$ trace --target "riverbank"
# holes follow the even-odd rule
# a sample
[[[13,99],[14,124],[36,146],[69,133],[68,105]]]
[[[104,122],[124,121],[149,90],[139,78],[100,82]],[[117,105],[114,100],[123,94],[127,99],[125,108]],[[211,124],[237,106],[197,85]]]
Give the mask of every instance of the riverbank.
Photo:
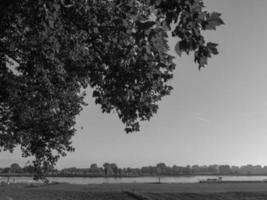
[[[219,177],[209,176],[185,176],[181,177],[124,177],[126,178],[118,177],[117,178],[111,177],[96,177],[98,178],[90,177],[47,177],[50,182],[66,183],[75,184],[104,184],[108,183],[109,184],[132,183],[159,183],[157,182],[166,183],[189,183],[208,182],[204,180],[209,180],[209,182],[262,182],[267,180],[267,176],[225,176]],[[6,182],[15,183],[33,183],[35,182],[32,177],[17,177],[0,177],[0,182]],[[219,179],[220,178],[220,181],[216,181]]]
[[[189,184],[149,184],[131,183],[129,184],[91,184],[87,185],[69,184],[51,184],[47,185],[37,184],[13,184],[7,185],[5,184],[0,186],[0,200],[79,200],[88,200],[86,199],[95,200],[141,200],[145,199],[150,200],[182,199],[199,200],[214,200],[218,199],[223,200],[239,200],[243,199],[250,200],[259,200],[267,199],[267,183],[225,183],[217,184],[219,183],[201,184],[197,183]]]
[[[267,176],[267,174],[266,173],[260,174],[203,174],[205,173],[201,174],[202,173],[198,174],[194,174],[176,175],[155,175],[157,174],[151,175],[127,175],[107,176],[103,175],[83,174],[49,174],[45,176],[47,177],[51,177],[70,178],[133,178],[152,177],[161,177],[165,178],[172,177],[197,177],[195,176],[201,177],[201,176],[205,177],[209,176],[210,177],[221,177],[219,176],[228,177],[233,177],[231,176],[240,177],[256,177]],[[34,175],[35,174],[27,173],[0,173],[0,177],[33,177]]]

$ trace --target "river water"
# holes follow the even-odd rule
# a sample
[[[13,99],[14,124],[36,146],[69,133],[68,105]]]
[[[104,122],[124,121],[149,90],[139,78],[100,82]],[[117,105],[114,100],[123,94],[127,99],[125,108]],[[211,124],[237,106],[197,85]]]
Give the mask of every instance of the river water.
[[[74,184],[93,184],[114,183],[154,183],[159,182],[159,177],[126,177],[120,178],[108,177],[110,178],[98,177],[94,178],[88,177],[49,177],[48,179],[53,182],[69,183]],[[160,180],[161,183],[196,183],[200,181],[201,180],[203,180],[211,178],[218,178],[215,176],[182,176],[180,177],[161,177]],[[221,176],[223,181],[258,181],[267,180],[267,176]],[[35,183],[31,177],[10,177],[10,182],[13,183],[13,182],[18,183]],[[0,177],[0,182],[7,182],[7,177]]]

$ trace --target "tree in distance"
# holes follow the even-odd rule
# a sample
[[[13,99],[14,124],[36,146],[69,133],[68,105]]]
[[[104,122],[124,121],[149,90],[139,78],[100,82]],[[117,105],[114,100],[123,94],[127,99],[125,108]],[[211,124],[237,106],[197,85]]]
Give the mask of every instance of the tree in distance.
[[[2,0],[0,5],[0,144],[1,150],[12,152],[17,145],[21,148],[23,157],[35,156],[34,165],[36,173],[36,178],[43,178],[48,169],[55,165],[60,156],[65,156],[66,152],[75,150],[71,144],[71,139],[75,132],[75,116],[79,114],[85,104],[83,89],[89,86],[93,89],[93,95],[96,104],[101,105],[102,112],[107,113],[114,111],[125,125],[125,132],[139,131],[139,122],[150,119],[158,110],[158,103],[164,96],[169,95],[172,87],[166,83],[172,78],[175,67],[172,56],[168,55],[167,32],[171,32],[172,36],[179,39],[175,47],[177,54],[194,52],[194,60],[200,68],[205,66],[209,57],[218,53],[216,43],[206,42],[202,34],[205,30],[215,30],[217,26],[223,24],[219,13],[205,11],[202,0],[77,0]]]

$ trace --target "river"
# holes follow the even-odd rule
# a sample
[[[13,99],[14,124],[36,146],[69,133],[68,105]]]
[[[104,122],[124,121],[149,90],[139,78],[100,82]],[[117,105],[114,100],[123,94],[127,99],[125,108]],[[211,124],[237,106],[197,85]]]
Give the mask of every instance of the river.
[[[94,177],[96,178],[90,177],[49,177],[48,179],[52,182],[68,183],[75,184],[92,184],[115,183],[154,183],[159,182],[159,177],[127,177],[117,178],[111,177],[107,178],[101,177]],[[196,183],[200,181],[201,180],[209,179],[209,178],[213,179],[218,177],[215,176],[181,176],[177,177],[160,177],[160,182],[163,183]],[[267,176],[219,176],[225,181],[258,181],[267,180]],[[29,177],[10,177],[10,183],[34,183],[35,181],[31,180],[33,179]],[[7,177],[0,177],[0,182],[7,182]]]

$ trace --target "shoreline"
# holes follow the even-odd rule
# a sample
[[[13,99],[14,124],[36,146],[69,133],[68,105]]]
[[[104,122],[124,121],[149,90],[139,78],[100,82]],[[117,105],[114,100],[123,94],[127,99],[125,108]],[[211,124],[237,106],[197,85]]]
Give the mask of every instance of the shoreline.
[[[10,199],[35,200],[39,199],[44,200],[84,200],[88,199],[97,200],[116,200],[120,199],[127,200],[148,200],[185,199],[196,200],[217,199],[224,200],[228,199],[235,200],[244,200],[242,199],[250,200],[267,199],[267,183],[230,183],[216,184],[218,183],[202,184],[198,183],[190,184],[174,183],[176,184],[146,184],[140,183],[118,184],[94,184],[84,185],[60,183],[61,184],[20,184],[0,185],[0,200]]]
[[[221,176],[228,177],[234,176],[232,177],[253,177],[266,176],[267,178],[267,174],[248,174],[250,175],[240,174],[236,175],[230,174],[205,174],[187,175],[150,175],[132,176],[101,176],[83,175],[66,175],[61,174],[63,175],[48,175],[45,177],[53,177],[72,178],[129,178],[154,177],[168,178],[171,177],[197,177],[195,176],[206,177],[208,176],[213,177],[217,177]],[[32,177],[35,175],[33,174],[21,174],[17,173],[19,174],[0,174],[0,177]]]
[[[267,192],[267,182],[254,182],[233,182],[211,183],[150,183],[113,183],[91,184],[80,184],[64,183],[52,182],[47,184],[43,183],[20,183],[0,184],[0,188],[22,188],[40,190],[61,190],[78,191],[101,192],[119,192],[131,190],[143,192],[163,193],[170,192],[181,193],[188,192],[192,193],[207,192],[253,192]]]

